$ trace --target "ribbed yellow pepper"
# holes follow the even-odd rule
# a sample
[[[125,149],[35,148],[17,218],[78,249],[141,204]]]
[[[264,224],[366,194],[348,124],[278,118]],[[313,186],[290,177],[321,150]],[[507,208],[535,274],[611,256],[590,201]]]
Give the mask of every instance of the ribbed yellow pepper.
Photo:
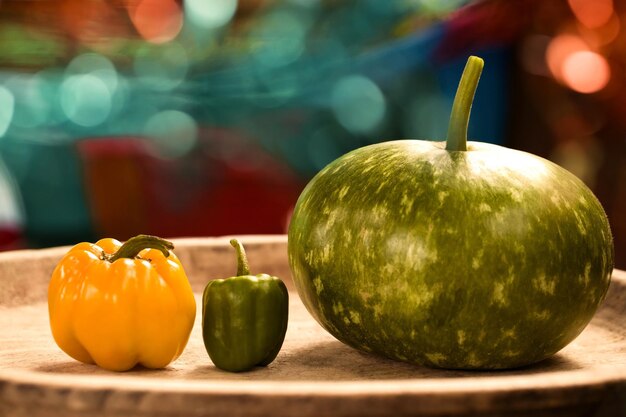
[[[144,235],[140,235],[128,240],[123,246],[119,241],[110,238],[102,239],[95,243],[82,242],[71,248],[54,269],[48,289],[48,302],[50,325],[54,339],[60,348],[74,359],[86,363],[94,363],[103,368],[115,371],[124,371],[139,365],[149,368],[162,368],[180,356],[188,341],[196,315],[196,303],[190,284],[180,262],[172,251],[173,244],[160,238]]]

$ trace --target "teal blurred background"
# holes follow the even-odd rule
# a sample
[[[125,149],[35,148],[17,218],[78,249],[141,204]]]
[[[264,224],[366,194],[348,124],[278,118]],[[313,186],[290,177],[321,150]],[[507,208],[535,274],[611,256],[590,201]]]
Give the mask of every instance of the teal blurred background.
[[[534,0],[211,0],[45,0],[27,1],[3,0],[0,9],[0,249],[53,246],[110,236],[123,240],[142,232],[168,237],[284,233],[292,207],[305,184],[322,167],[345,152],[370,143],[401,138],[443,139],[457,82],[469,53],[481,56],[487,61],[473,110],[469,137],[531,151],[555,160],[582,177],[601,196],[616,232],[619,256],[623,251],[621,215],[614,214],[618,191],[601,179],[609,135],[595,134],[609,128],[608,110],[600,112],[604,122],[587,122],[587,112],[570,110],[603,101],[623,74],[611,71],[611,48],[620,49],[622,6],[612,1],[558,0],[547,5]],[[604,66],[609,69],[608,80],[602,80]]]

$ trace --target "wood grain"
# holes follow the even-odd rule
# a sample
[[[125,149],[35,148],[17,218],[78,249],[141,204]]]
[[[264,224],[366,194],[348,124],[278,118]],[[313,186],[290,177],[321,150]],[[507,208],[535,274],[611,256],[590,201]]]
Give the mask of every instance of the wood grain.
[[[532,367],[504,372],[470,372],[435,370],[396,362],[358,352],[340,343],[327,333],[310,317],[293,288],[288,268],[285,236],[239,236],[246,246],[253,273],[265,272],[282,277],[291,289],[289,328],[282,351],[270,366],[239,374],[223,372],[213,366],[203,346],[199,314],[186,350],[178,360],[163,370],[134,369],[123,373],[110,372],[72,360],[55,345],[49,329],[46,297],[48,280],[54,267],[67,248],[0,253],[0,416],[14,417],[131,416],[355,416],[532,415],[613,416],[626,414],[626,327],[623,320],[626,307],[626,272],[615,271],[607,299],[592,322],[579,338],[554,357]],[[197,298],[209,279],[233,276],[236,268],[233,250],[225,238],[175,239],[177,254],[184,264]]]

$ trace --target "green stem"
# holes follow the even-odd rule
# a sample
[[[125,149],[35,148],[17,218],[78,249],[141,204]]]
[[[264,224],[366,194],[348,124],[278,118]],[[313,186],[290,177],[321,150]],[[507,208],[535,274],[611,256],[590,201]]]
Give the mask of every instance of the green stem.
[[[237,253],[237,259],[238,263],[237,272],[237,276],[249,275],[250,273],[249,266],[246,254],[243,246],[241,242],[237,239],[231,239],[230,244],[236,249]]]
[[[471,109],[475,93],[482,70],[484,66],[484,62],[481,58],[474,56],[470,56],[464,69],[455,97],[449,123],[446,147],[448,151],[467,151],[467,133]]]
[[[175,249],[173,243],[171,242],[155,236],[145,235],[138,235],[126,241],[112,256],[107,259],[111,262],[113,262],[121,258],[134,258],[143,250],[147,248],[152,248],[160,250],[166,258],[169,256],[169,250]]]

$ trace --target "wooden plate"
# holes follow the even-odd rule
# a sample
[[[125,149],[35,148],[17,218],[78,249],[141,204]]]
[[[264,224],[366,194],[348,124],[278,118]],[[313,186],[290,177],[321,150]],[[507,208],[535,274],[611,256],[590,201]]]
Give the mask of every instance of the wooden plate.
[[[507,415],[576,415],[611,416],[624,414],[626,409],[626,327],[624,321],[626,302],[626,272],[615,271],[607,299],[592,322],[579,338],[554,357],[533,367],[505,372],[469,372],[434,370],[391,361],[355,351],[335,340],[312,319],[302,305],[290,282],[285,236],[241,236],[246,247],[253,273],[265,272],[282,277],[291,289],[290,322],[282,352],[269,367],[237,374],[217,370],[210,361],[202,342],[199,315],[186,350],[179,359],[164,370],[137,369],[123,373],[113,373],[72,360],[55,345],[49,329],[46,297],[48,280],[53,268],[68,248],[0,253],[0,416],[125,416],[299,416]],[[235,273],[235,258],[227,238],[176,239],[176,252],[182,261],[198,296],[209,279],[231,276]]]

